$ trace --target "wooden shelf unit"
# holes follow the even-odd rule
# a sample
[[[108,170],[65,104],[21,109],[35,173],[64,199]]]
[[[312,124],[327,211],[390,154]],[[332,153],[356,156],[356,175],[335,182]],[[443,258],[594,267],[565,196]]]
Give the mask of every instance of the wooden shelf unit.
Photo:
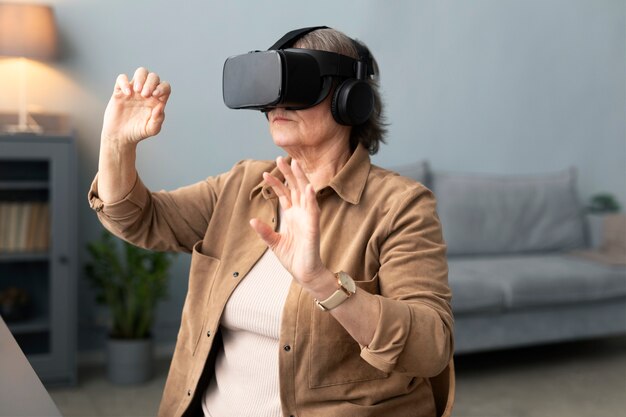
[[[24,317],[12,320],[5,318],[5,322],[33,367],[44,384],[55,385],[75,384],[76,380],[76,344],[77,322],[76,318],[77,246],[77,177],[75,144],[72,135],[42,136],[30,134],[10,135],[0,134],[0,293],[12,287],[25,291],[28,296],[29,306]]]

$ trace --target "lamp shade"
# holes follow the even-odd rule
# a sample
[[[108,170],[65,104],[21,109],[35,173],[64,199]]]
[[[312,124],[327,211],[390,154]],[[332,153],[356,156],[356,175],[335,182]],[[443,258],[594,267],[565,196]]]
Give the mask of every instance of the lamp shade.
[[[55,58],[57,46],[57,32],[52,7],[41,5],[17,3],[0,3],[0,56],[14,56],[45,60]]]

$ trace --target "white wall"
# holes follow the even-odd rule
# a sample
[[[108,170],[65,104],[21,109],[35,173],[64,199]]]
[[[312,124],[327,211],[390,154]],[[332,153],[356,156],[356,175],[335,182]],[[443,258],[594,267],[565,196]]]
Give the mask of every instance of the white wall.
[[[281,152],[271,144],[264,117],[256,112],[227,110],[221,99],[221,68],[227,56],[267,47],[285,32],[296,27],[325,24],[365,41],[379,61],[390,126],[388,141],[374,161],[387,166],[428,158],[434,169],[477,172],[518,173],[549,172],[575,165],[579,170],[579,192],[582,200],[599,191],[611,191],[626,205],[626,8],[624,0],[477,0],[335,1],[258,1],[58,0],[54,3],[62,36],[63,59],[46,66],[34,64],[29,68],[29,102],[47,110],[70,113],[75,121],[80,158],[81,244],[97,235],[99,226],[84,197],[96,169],[101,118],[117,73],[131,73],[141,65],[157,72],[174,86],[162,134],[140,145],[137,167],[148,187],[171,189],[226,170],[241,158],[272,158]],[[171,299],[160,309],[157,337],[170,341],[175,333],[186,286],[188,256],[180,256],[175,265]],[[16,107],[15,66],[10,60],[0,59],[0,110],[12,110]],[[88,347],[88,336],[98,318],[85,283],[80,280],[81,346]]]

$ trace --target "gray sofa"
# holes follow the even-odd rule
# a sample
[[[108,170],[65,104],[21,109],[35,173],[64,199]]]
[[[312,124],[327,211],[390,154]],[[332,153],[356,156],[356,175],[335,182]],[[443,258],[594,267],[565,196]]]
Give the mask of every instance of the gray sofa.
[[[418,180],[434,191],[438,201],[438,210],[448,248],[449,280],[453,295],[452,305],[455,317],[455,353],[466,353],[563,341],[626,334],[626,268],[590,260],[575,255],[573,251],[590,248],[591,232],[576,192],[576,171],[572,169],[547,174],[514,176],[506,175],[466,174],[431,170],[426,160],[393,168],[398,173]]]

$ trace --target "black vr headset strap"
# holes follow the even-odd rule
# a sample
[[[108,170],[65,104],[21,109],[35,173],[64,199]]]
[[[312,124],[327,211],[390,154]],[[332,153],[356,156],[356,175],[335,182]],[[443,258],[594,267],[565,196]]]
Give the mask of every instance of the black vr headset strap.
[[[327,26],[316,26],[312,27],[309,27],[293,30],[289,32],[282,37],[267,50],[274,50],[283,49],[292,46],[292,43],[306,34],[319,29],[327,29]]]
[[[330,27],[324,26],[315,26],[311,27],[307,27],[293,30],[287,33],[271,46],[268,50],[275,50],[284,49],[292,47],[293,43],[302,37],[309,33],[319,29],[327,29]],[[366,47],[357,40],[352,39],[353,44],[357,50],[359,56],[359,60],[366,65],[366,74],[362,74],[360,78],[357,70],[356,78],[361,79],[374,75],[374,67],[371,55],[367,47]]]
[[[334,75],[338,75],[350,78],[354,73],[354,78],[363,81],[374,74],[373,60],[369,51],[365,46],[356,40],[352,39],[354,45],[359,56],[358,60],[348,57],[344,57],[340,54],[336,54],[338,59],[331,65],[332,70],[325,66],[324,70],[327,70]],[[328,29],[328,26],[314,26],[293,30],[287,33],[271,46],[268,50],[279,50],[292,47],[293,43],[302,37],[309,33],[319,29]],[[324,78],[322,90],[319,97],[313,105],[317,105],[326,98],[330,91],[332,86],[332,78],[327,76]],[[307,51],[315,55],[318,51]],[[267,110],[262,110],[267,115]],[[353,66],[356,61],[356,67]],[[333,61],[326,61],[329,63]]]
[[[359,70],[357,70],[357,79],[363,80],[371,76],[375,75],[373,61],[370,51],[367,47],[357,40],[352,39],[353,43],[356,49],[359,56],[359,61],[365,64],[366,66],[365,74],[359,74]]]

